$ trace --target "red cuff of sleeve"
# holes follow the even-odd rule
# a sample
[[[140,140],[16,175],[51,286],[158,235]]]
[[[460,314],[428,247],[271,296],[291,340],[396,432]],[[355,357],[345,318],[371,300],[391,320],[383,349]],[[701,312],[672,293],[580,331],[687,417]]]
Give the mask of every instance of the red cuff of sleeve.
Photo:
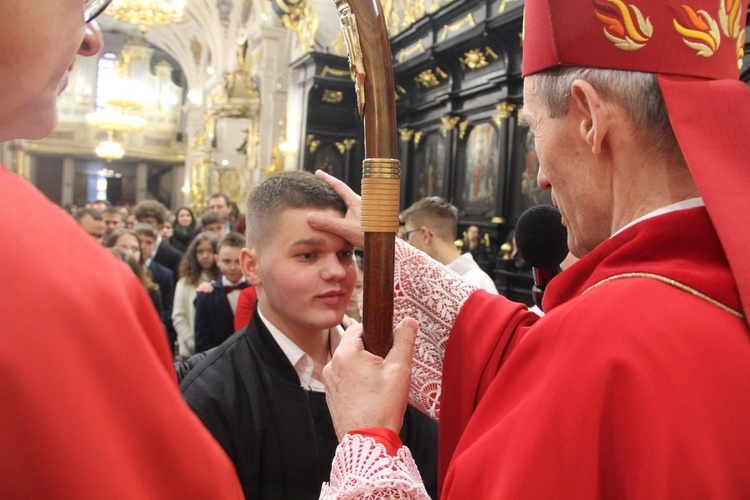
[[[386,428],[374,427],[369,428],[355,429],[348,432],[348,434],[358,434],[364,437],[369,437],[373,439],[378,443],[384,445],[387,453],[391,456],[395,456],[399,448],[403,447],[403,444],[398,434],[391,430]]]

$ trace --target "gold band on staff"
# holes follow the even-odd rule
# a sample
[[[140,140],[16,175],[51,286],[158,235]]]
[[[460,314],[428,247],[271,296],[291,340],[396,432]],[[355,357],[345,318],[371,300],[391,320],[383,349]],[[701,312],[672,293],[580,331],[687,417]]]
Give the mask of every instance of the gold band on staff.
[[[362,228],[365,232],[396,233],[399,227],[400,163],[397,159],[370,158],[363,161],[362,198],[361,216]]]

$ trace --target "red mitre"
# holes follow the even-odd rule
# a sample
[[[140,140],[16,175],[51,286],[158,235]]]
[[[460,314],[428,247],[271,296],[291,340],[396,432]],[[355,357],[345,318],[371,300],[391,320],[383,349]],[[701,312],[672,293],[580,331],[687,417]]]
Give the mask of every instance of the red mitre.
[[[555,66],[582,66],[656,73],[673,129],[723,246],[739,289],[747,322],[750,309],[750,218],[745,212],[750,194],[750,137],[750,89],[738,79],[744,53],[747,0],[525,0],[523,63],[524,77]]]

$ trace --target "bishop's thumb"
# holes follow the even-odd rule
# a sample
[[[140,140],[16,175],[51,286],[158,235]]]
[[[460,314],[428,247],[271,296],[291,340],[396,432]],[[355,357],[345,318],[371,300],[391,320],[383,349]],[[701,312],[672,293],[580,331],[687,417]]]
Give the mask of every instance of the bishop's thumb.
[[[418,322],[411,318],[404,318],[397,326],[394,331],[393,338],[393,346],[385,358],[389,362],[410,365],[412,357],[418,326]]]

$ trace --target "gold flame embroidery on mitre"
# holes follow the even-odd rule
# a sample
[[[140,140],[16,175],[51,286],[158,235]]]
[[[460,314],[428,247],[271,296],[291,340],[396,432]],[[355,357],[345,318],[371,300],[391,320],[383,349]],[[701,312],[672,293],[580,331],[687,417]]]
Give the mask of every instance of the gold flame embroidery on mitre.
[[[741,17],[742,9],[741,0],[719,0],[720,5],[719,14],[719,19],[723,32],[727,37],[735,39],[739,36],[741,29]]]
[[[674,28],[682,37],[685,44],[696,51],[698,55],[705,57],[709,57],[713,55],[720,46],[720,34],[718,24],[705,10],[694,11],[690,6],[683,4],[680,9],[674,9],[676,17],[673,21]]]
[[[741,0],[719,0],[720,5],[719,12],[719,23],[724,34],[728,37],[735,40],[735,48],[738,61],[738,67],[741,69],[744,56],[744,47],[746,35],[742,27],[742,18],[743,12]]]
[[[629,5],[619,0],[593,0],[596,9],[594,14],[602,23],[606,25],[603,31],[606,38],[614,43],[615,47],[622,50],[635,51],[644,47],[653,34],[653,27],[649,18],[644,17],[640,10],[634,5]]]

